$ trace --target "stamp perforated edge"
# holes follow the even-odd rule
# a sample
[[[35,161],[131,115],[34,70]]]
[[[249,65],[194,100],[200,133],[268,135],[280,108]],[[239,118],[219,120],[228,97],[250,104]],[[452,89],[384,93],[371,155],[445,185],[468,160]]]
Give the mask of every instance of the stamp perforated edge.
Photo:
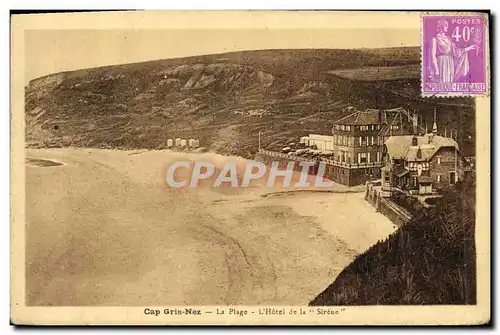
[[[421,82],[420,89],[420,97],[429,99],[436,98],[456,98],[465,97],[469,98],[486,97],[490,96],[491,79],[490,68],[490,30],[489,13],[481,12],[422,12],[420,15],[420,78]],[[457,15],[466,16],[482,16],[485,21],[485,29],[486,29],[484,45],[485,45],[485,54],[484,61],[486,92],[475,94],[467,94],[458,92],[442,93],[425,93],[423,85],[424,85],[424,79],[425,73],[423,68],[424,60],[423,61],[424,50],[423,27],[424,29],[423,18],[426,16],[459,16]]]

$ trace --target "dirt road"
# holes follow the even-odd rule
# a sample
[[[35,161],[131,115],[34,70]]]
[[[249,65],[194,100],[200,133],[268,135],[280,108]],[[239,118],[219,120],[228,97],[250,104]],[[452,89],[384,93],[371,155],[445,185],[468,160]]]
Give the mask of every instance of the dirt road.
[[[165,165],[172,160],[189,155],[164,151],[132,152],[89,149],[48,149],[44,150],[27,150],[26,185],[26,279],[27,301],[28,305],[101,305],[105,306],[136,305],[199,305],[234,304],[305,305],[326,287],[353,258],[378,240],[387,237],[394,229],[393,225],[364,201],[362,193],[330,194],[295,194],[273,197],[261,196],[273,191],[265,188],[237,189],[213,189],[207,187],[187,190],[173,189],[164,183]],[[57,163],[43,164],[39,159]]]

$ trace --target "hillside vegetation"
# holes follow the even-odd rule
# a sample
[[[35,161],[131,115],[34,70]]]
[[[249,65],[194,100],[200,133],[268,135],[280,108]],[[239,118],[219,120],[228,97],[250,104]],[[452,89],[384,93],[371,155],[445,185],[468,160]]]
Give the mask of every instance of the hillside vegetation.
[[[328,71],[363,67],[418,66],[420,59],[420,48],[395,48],[391,49],[329,50],[272,50],[250,51],[172,59],[63,72],[32,80],[26,88],[26,142],[28,147],[60,147],[64,146],[133,149],[143,148],[156,149],[165,147],[167,138],[198,138],[201,145],[220,153],[252,157],[258,146],[258,133],[262,131],[262,144],[270,148],[277,148],[308,133],[330,134],[333,121],[345,115],[345,106],[352,105],[359,107],[414,107],[419,113],[432,115],[432,107],[419,97],[419,81],[409,77],[403,85],[383,86],[381,91],[371,86],[361,86],[340,81]],[[396,95],[391,92],[395,86],[398,91]]]
[[[476,259],[474,238],[475,218],[475,187],[470,183],[463,183],[444,191],[444,196],[435,208],[422,212],[384,241],[377,244],[359,256],[336,278],[334,282],[309,304],[314,306],[327,305],[421,305],[444,304],[476,304]]]

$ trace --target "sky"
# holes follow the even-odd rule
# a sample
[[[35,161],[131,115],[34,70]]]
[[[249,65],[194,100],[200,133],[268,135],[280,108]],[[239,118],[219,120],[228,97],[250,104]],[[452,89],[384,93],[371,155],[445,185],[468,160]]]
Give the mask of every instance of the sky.
[[[131,63],[152,60],[229,52],[234,51],[268,49],[333,48],[371,48],[409,46],[418,46],[420,42],[420,29],[260,29],[256,30],[246,29],[142,29],[138,30],[124,29],[79,30],[65,29],[53,30],[25,30],[25,80],[27,81],[53,73],[109,65]]]

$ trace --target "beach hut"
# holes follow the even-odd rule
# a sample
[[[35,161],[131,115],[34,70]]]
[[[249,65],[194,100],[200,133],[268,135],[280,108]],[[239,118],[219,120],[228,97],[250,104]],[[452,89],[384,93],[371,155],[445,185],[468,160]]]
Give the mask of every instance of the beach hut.
[[[174,142],[173,139],[168,139],[167,142],[167,147],[172,147]]]
[[[183,147],[185,147],[187,145],[187,141],[184,139],[183,138],[180,142],[180,146]]]
[[[196,140],[192,139],[189,139],[188,143],[189,147],[194,147],[194,141]]]
[[[175,141],[175,146],[180,146],[181,144],[181,138],[176,138]]]

